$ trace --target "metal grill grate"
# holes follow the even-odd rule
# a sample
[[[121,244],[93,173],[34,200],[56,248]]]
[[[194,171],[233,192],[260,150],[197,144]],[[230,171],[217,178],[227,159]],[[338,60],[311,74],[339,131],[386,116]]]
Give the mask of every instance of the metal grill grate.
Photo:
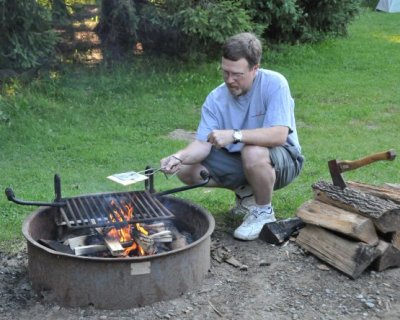
[[[107,227],[115,227],[119,228],[128,225],[126,224],[140,223],[154,220],[175,218],[174,216],[157,198],[147,191],[133,191],[135,192],[112,193],[91,195],[65,199],[66,205],[59,208],[61,220],[57,225],[65,225],[70,228]],[[133,209],[132,218],[128,221],[127,217],[122,213],[127,212],[129,207]]]

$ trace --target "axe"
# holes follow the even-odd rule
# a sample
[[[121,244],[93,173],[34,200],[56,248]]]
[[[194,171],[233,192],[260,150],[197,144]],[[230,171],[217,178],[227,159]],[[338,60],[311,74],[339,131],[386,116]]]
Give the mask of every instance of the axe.
[[[352,161],[346,160],[341,161],[336,159],[328,161],[328,165],[329,169],[332,179],[334,185],[338,186],[342,189],[346,188],[346,184],[341,174],[343,172],[352,170],[372,163],[381,160],[393,160],[396,158],[396,154],[395,150],[391,149],[390,150],[370,155],[360,159]]]

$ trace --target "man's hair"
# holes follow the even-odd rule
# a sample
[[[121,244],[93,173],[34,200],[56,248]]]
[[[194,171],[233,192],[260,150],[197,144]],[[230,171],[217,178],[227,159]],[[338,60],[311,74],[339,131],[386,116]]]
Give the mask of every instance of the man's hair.
[[[260,41],[254,34],[245,32],[246,33],[240,33],[229,38],[225,42],[222,47],[222,54],[223,58],[233,61],[237,61],[242,58],[246,59],[248,63],[250,68],[260,63],[262,54],[262,46]]]

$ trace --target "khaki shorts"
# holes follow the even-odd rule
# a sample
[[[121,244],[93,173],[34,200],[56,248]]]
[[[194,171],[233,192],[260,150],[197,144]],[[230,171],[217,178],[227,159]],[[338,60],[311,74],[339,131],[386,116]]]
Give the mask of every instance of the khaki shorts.
[[[212,178],[221,186],[233,190],[240,186],[248,184],[243,170],[240,152],[230,153],[225,148],[219,149],[212,147],[210,154],[202,163],[203,166],[207,168]],[[276,179],[274,189],[276,190],[284,187],[293,181],[300,173],[303,166],[304,158],[298,151],[296,148],[289,146],[278,146],[280,147],[269,148],[271,162],[276,172]]]

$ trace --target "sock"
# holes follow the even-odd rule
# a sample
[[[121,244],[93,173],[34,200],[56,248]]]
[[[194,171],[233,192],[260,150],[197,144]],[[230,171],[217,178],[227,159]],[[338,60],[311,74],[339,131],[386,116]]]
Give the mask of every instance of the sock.
[[[261,209],[267,209],[271,208],[272,204],[270,203],[263,205],[259,205],[257,204],[256,206]]]
[[[264,210],[268,212],[269,213],[271,213],[272,209],[272,205],[273,204],[269,203],[265,205],[258,205],[257,203],[256,207],[260,210]]]

